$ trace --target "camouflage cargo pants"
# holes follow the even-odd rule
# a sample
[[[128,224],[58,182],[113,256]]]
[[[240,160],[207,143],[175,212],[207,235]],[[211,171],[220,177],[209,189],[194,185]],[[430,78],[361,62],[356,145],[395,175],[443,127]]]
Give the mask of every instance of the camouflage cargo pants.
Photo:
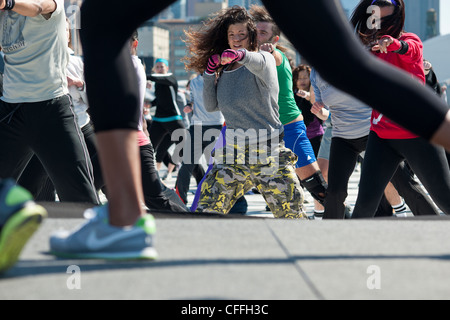
[[[296,156],[291,150],[279,145],[275,156],[267,154],[267,150],[261,149],[253,150],[253,159],[247,147],[242,151],[235,145],[230,158],[230,148],[222,148],[216,151],[214,157],[215,161],[214,166],[202,184],[200,198],[197,211],[227,214],[238,199],[255,186],[263,196],[275,218],[301,219],[306,217],[303,206],[304,195],[295,171]]]

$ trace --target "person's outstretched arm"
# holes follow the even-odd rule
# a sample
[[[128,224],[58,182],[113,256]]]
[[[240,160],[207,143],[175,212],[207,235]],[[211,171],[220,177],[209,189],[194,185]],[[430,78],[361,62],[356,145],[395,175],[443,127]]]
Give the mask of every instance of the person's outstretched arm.
[[[354,34],[338,0],[291,1],[287,0],[279,0],[275,1],[263,0],[264,4],[278,25],[299,52],[321,75],[328,82],[337,88],[354,96],[409,130],[433,142],[438,143],[450,150],[450,117],[448,108],[443,101],[425,87],[414,80],[406,73],[393,67],[371,55],[363,46]],[[305,29],[312,31],[303,33],[297,31]],[[303,12],[302,18],[298,19],[299,12]]]

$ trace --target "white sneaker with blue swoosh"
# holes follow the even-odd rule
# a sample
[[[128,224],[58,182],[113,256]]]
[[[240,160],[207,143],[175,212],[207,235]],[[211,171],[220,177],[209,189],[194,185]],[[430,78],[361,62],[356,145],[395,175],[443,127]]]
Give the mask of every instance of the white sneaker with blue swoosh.
[[[127,227],[117,227],[113,226],[108,223],[108,205],[87,210],[85,214],[91,216],[89,220],[73,232],[61,231],[54,234],[50,237],[50,253],[56,256],[66,258],[97,259],[120,260],[149,259],[153,260],[157,258],[157,253],[153,245],[153,239],[156,229],[154,217],[148,214],[140,218],[133,226]]]

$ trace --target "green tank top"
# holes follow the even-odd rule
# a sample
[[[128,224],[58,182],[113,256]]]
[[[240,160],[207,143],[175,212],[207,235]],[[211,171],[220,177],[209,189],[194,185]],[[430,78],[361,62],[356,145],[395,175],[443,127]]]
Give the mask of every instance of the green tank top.
[[[296,104],[294,96],[293,87],[292,70],[288,59],[280,50],[276,49],[283,56],[283,60],[280,66],[277,66],[278,79],[279,85],[279,95],[278,99],[280,119],[283,125],[287,124],[295,119],[302,113]]]

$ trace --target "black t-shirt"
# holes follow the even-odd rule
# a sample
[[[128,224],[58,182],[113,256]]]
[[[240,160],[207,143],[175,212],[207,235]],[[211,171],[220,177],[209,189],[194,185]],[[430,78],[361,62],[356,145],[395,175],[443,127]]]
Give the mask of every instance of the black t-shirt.
[[[176,79],[173,74],[169,73],[170,74],[153,74],[148,76],[147,79],[155,82],[155,100],[152,101],[152,105],[156,105],[155,117],[162,118],[175,116],[181,114],[177,104],[177,98],[178,84]]]
[[[310,123],[314,121],[315,115],[311,113],[311,109],[312,105],[311,102],[306,99],[305,99],[294,94],[295,100],[298,107],[301,111],[304,119],[305,126],[307,127]],[[320,123],[323,121],[319,119]]]

